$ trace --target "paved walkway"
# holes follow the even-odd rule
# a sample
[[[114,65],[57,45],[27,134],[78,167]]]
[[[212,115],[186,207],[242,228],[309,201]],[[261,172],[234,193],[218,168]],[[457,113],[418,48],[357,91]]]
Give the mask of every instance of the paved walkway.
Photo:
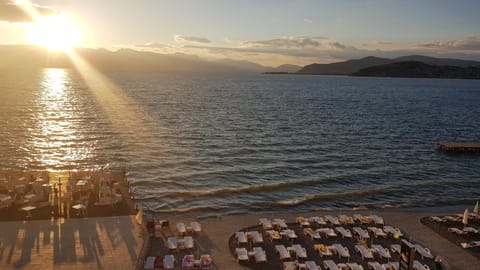
[[[114,217],[107,217],[57,220],[59,221],[41,220],[6,222],[0,222],[0,269],[134,269],[137,262],[137,257],[143,245],[142,231],[141,227],[137,225],[133,216],[118,216]]]

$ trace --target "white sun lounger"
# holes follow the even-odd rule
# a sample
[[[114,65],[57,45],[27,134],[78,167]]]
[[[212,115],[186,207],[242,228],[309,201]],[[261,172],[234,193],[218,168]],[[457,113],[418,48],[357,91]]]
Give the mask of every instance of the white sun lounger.
[[[252,232],[247,232],[247,236],[252,239],[252,243],[254,244],[258,244],[263,243],[263,236],[257,231],[250,231]]]
[[[246,248],[236,248],[235,250],[235,254],[238,262],[245,261],[249,261],[249,258],[248,253]]]
[[[432,221],[437,222],[444,222],[447,221],[442,218],[435,216],[431,216],[428,218]]]
[[[288,251],[284,245],[275,245],[275,250],[279,255],[280,260],[287,260],[291,258],[289,251]]]
[[[297,217],[296,220],[296,222],[302,227],[310,227],[310,223],[308,219],[305,218],[300,216],[301,217]]]
[[[371,250],[362,245],[355,245],[355,250],[361,255],[362,259],[373,259],[373,254]]]
[[[373,233],[375,238],[382,237],[387,237],[387,233],[384,232],[381,228],[375,227],[368,227],[367,230]]]
[[[298,262],[286,261],[287,262],[283,262],[283,270],[297,270],[299,265],[299,263]]]
[[[381,217],[377,215],[371,215],[367,217],[369,218],[377,225],[384,225],[384,221],[383,217]]]
[[[306,249],[302,247],[302,246],[298,244],[294,244],[290,249],[287,248],[287,250],[291,250],[294,252],[297,259],[306,259],[307,257],[307,253]]]
[[[248,243],[248,240],[246,235],[245,232],[236,232],[235,238],[236,237],[238,243],[240,244],[244,244]]]
[[[262,247],[254,247],[253,249],[255,258],[255,262],[258,263],[262,263],[267,262],[267,258],[266,253],[263,249]]]
[[[285,236],[288,240],[297,239],[298,237],[295,232],[296,231],[289,229],[287,229],[280,232],[280,234]]]
[[[445,216],[444,215],[443,220],[452,222],[456,222],[461,220],[461,217]]]
[[[310,237],[312,241],[313,240],[317,240],[321,239],[321,237],[318,231],[314,231],[313,229],[309,228],[304,228],[304,231],[303,229],[304,234]]]
[[[320,226],[323,226],[327,224],[323,218],[322,217],[314,216],[315,217],[310,217],[309,220],[311,222],[313,222]]]
[[[459,235],[463,235],[468,233],[464,231],[454,227],[450,227],[452,228],[448,228],[448,232],[455,233]]]
[[[336,239],[337,235],[333,229],[331,228],[319,228],[321,229],[317,229],[316,231],[327,236],[328,237],[335,237]]]
[[[384,266],[386,270],[398,270],[399,268],[399,262],[389,262],[381,265]]]
[[[360,237],[358,238],[365,239],[369,239],[370,237],[367,231],[366,231],[359,227],[353,227],[353,230],[354,234],[358,235]]]
[[[186,228],[184,223],[180,222],[181,223],[176,223],[176,227],[178,234],[178,235],[182,236],[186,234]]]
[[[401,250],[401,246],[398,244],[392,244],[390,248],[390,250],[394,253],[399,253],[400,255]]]
[[[273,242],[275,240],[281,240],[281,236],[279,232],[277,231],[271,230],[267,230],[266,232],[268,236],[271,240]]]
[[[368,269],[373,270],[386,270],[385,266],[382,265],[378,262],[368,262]]]
[[[274,218],[272,222],[273,226],[278,227],[281,229],[287,229],[288,227],[288,225],[286,224],[284,219],[282,219],[276,218],[275,220]]]
[[[333,254],[329,248],[323,244],[315,244],[314,247],[315,250],[319,252],[319,254],[323,259],[323,256],[332,256]]]
[[[342,238],[352,238],[352,234],[350,230],[348,229],[343,228],[345,227],[335,227],[335,230],[342,235]]]
[[[415,260],[413,265],[413,269],[416,270],[430,270],[430,268],[427,264],[423,264],[420,262],[416,260]]]
[[[178,248],[178,241],[176,237],[168,237],[167,242],[169,250],[174,250]]]
[[[325,260],[323,263],[325,269],[328,270],[340,270],[340,269],[337,265],[333,260]]]
[[[430,250],[429,249],[422,246],[418,244],[415,244],[414,246],[416,250],[420,255],[422,259],[425,258],[427,258],[432,259],[433,257]]]
[[[163,259],[163,265],[164,269],[174,269],[175,265],[175,259],[173,255],[165,255]]]
[[[383,229],[387,234],[390,234],[394,236],[403,236],[403,235],[400,230],[400,229],[392,227],[393,226],[384,226]]]
[[[305,262],[306,268],[308,270],[320,270],[320,267],[313,261],[307,261]]]
[[[377,245],[373,245],[371,246],[374,253],[375,252],[381,258],[391,259],[391,255],[389,250],[378,244]]]
[[[194,241],[192,237],[191,236],[187,236],[183,238],[183,247],[186,249],[193,249],[194,247]]]
[[[190,223],[191,228],[194,233],[200,233],[202,230],[201,224],[198,222],[194,221]]]
[[[270,230],[274,227],[272,227],[272,223],[270,219],[264,218],[260,218],[260,224],[264,230]]]
[[[347,225],[348,224],[350,225],[355,224],[355,223],[352,217],[345,215],[339,215],[338,218],[340,222]]]
[[[479,233],[479,230],[475,229],[477,228],[470,227],[467,227],[463,228],[463,230],[464,232],[476,234]]]
[[[460,246],[465,249],[467,248],[480,247],[480,241],[470,241],[472,242],[461,243]]]
[[[333,225],[340,225],[340,223],[337,217],[335,217],[331,215],[326,215],[325,218],[327,221]]]
[[[363,266],[360,265],[356,263],[346,263],[344,264],[338,264],[338,265],[341,269],[358,270],[363,270]]]
[[[337,244],[332,244],[332,245],[328,247],[331,251],[333,251],[338,254],[339,258],[348,258],[350,257],[350,253],[347,247],[344,246],[340,244],[336,243]]]

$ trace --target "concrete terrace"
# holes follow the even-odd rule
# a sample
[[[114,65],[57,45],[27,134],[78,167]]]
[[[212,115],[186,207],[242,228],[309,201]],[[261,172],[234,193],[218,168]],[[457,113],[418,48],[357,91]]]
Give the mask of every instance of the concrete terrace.
[[[143,230],[136,222],[134,216],[115,216],[111,217],[101,217],[77,219],[41,220],[0,222],[0,269],[134,269],[137,263],[137,259],[144,243]]]

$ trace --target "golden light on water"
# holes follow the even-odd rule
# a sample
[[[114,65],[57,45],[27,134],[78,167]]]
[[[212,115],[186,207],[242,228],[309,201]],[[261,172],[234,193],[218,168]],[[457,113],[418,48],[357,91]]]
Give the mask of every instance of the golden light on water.
[[[119,87],[107,77],[86,61],[76,54],[74,50],[71,50],[67,52],[76,69],[80,74],[90,90],[94,95],[98,103],[106,113],[113,125],[120,134],[134,132],[139,135],[144,135],[148,128],[144,120],[147,116],[143,112],[140,107],[136,106],[137,102],[127,96],[124,90]]]
[[[34,139],[31,146],[35,153],[36,162],[48,168],[67,166],[71,163],[73,164],[78,160],[84,159],[92,155],[91,150],[87,147],[80,148],[73,143],[83,139],[78,137],[80,127],[74,120],[76,116],[75,104],[70,87],[71,83],[71,78],[67,71],[63,69],[45,69],[40,84],[40,91],[37,102],[38,109],[34,118],[36,127],[32,129],[32,135]]]

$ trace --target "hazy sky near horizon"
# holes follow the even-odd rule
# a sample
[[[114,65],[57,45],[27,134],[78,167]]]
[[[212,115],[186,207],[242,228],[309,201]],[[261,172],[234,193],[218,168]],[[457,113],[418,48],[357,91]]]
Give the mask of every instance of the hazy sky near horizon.
[[[480,0],[420,0],[401,0],[285,1],[274,0],[262,1],[234,1],[206,0],[200,1],[168,0],[129,1],[125,0],[65,0],[61,1],[38,0],[33,2],[41,6],[48,6],[66,14],[80,29],[84,37],[84,46],[111,48],[125,47],[167,53],[182,52],[212,59],[229,58],[252,61],[268,65],[290,63],[303,65],[314,62],[328,62],[371,55],[390,57],[415,53],[443,57],[455,57],[480,60]],[[25,32],[28,22],[16,22],[3,18],[0,10],[0,44],[26,44]],[[0,7],[7,0],[0,0]]]

